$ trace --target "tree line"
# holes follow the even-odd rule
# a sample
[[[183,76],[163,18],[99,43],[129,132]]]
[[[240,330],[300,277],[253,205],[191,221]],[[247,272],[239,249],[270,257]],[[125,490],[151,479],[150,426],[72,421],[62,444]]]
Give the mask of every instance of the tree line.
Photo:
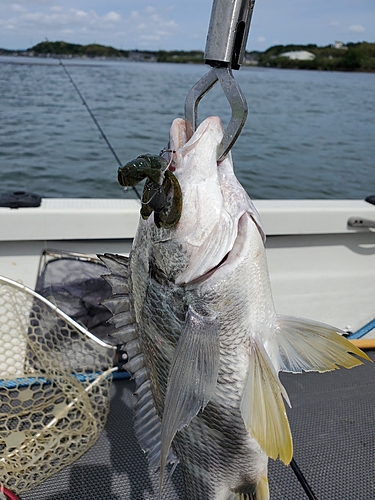
[[[332,45],[321,47],[313,44],[305,45],[278,45],[271,47],[264,52],[253,53],[259,65],[269,67],[304,69],[309,69],[347,71],[375,71],[375,43],[361,42],[357,43],[349,43],[338,48]],[[315,58],[311,60],[299,60],[291,59],[283,55],[286,52],[304,50],[313,54]]]
[[[342,45],[337,48],[332,45],[320,47],[314,44],[302,45],[275,45],[263,52],[255,51],[246,52],[244,65],[258,65],[264,67],[274,67],[281,68],[347,71],[375,71],[375,43],[361,42]],[[123,50],[98,44],[91,44],[87,45],[73,44],[61,41],[52,42],[48,41],[43,41],[24,51],[15,51],[0,49],[0,54],[7,55],[29,55],[43,57],[103,58],[136,60],[144,61],[204,64],[204,51],[168,51],[162,50],[154,51]],[[296,51],[304,50],[313,54],[314,58],[310,60],[300,60],[292,59],[284,55],[285,52]]]

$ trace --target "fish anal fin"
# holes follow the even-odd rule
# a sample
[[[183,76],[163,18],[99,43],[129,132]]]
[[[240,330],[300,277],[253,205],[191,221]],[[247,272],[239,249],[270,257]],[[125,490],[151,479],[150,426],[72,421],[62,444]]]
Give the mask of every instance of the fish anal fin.
[[[261,478],[256,487],[255,496],[255,500],[269,500],[269,487],[268,478],[265,476]]]
[[[277,329],[276,336],[279,346],[279,360],[280,370],[296,373],[312,371],[324,372],[334,370],[340,367],[349,368],[363,364],[362,360],[358,359],[358,357],[371,361],[365,353],[342,336],[340,330],[325,324],[305,319],[294,317],[277,315]]]
[[[286,392],[279,379],[270,359],[262,345],[254,338],[249,351],[249,369],[241,406],[241,413],[247,429],[256,440],[265,453],[271,458],[275,459],[280,458],[285,464],[289,464],[293,455],[293,449],[291,433],[283,399]]]
[[[160,480],[160,492],[162,484],[168,452],[176,432],[189,424],[193,417],[197,415],[199,411],[203,410],[213,395],[216,385],[219,367],[220,351],[218,328],[216,318],[199,314],[189,307],[182,332],[176,347],[170,370],[162,418],[161,435]]]

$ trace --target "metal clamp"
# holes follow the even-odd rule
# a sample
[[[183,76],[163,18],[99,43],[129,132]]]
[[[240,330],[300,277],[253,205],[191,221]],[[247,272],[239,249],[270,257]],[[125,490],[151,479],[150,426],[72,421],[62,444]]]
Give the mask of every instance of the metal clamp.
[[[239,69],[244,57],[255,0],[214,0],[211,15],[205,50],[205,62],[213,67],[229,66],[233,69]]]
[[[197,127],[197,111],[199,102],[214,85],[219,81],[230,105],[232,110],[232,115],[217,151],[217,160],[220,161],[226,156],[239,136],[246,121],[248,110],[246,99],[239,86],[233,76],[230,68],[220,67],[222,68],[213,68],[205,75],[192,87],[187,96],[185,103],[185,118],[186,122],[187,138],[190,139]]]
[[[185,114],[187,138],[190,139],[197,127],[197,109],[200,101],[215,84],[218,80],[232,109],[232,115],[229,123],[224,133],[222,141],[218,147],[217,158],[219,162],[226,156],[239,136],[246,121],[248,110],[246,100],[232,73],[232,69],[239,69],[244,57],[247,39],[255,0],[214,0],[212,10],[205,52],[205,62],[213,68],[197,82],[188,93],[185,103]]]

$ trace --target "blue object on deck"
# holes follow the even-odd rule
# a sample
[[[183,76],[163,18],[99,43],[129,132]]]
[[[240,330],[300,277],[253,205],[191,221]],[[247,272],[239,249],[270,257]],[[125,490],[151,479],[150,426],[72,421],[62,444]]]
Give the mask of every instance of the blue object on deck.
[[[114,371],[112,375],[114,380],[130,379],[131,377],[130,373],[125,371]]]
[[[35,378],[37,377],[20,377],[13,380],[0,380],[0,388],[6,387],[4,388],[9,389],[14,389],[22,387],[26,387],[35,384],[49,384],[52,382],[49,380],[41,377]]]
[[[53,380],[42,377],[20,377],[13,380],[6,380],[0,379],[0,388],[13,389],[29,386],[36,384],[42,385],[43,384],[51,384]],[[79,382],[83,383],[87,382],[91,383],[99,377],[103,373],[100,371],[95,372],[81,373],[71,373]],[[130,378],[130,374],[124,371],[124,375],[116,378]]]
[[[361,338],[373,329],[375,328],[375,319],[374,319],[355,332],[352,333],[347,336],[346,338],[350,340],[355,339],[359,339]]]

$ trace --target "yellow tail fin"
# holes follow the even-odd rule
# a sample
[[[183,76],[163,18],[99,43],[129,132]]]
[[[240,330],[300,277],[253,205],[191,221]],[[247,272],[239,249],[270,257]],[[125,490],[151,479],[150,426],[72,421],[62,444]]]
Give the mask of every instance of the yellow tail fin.
[[[362,351],[342,336],[340,330],[328,325],[300,318],[278,315],[277,320],[276,337],[279,347],[279,354],[280,370],[290,372],[296,373],[312,371],[324,372],[334,370],[340,367],[349,368],[363,364],[363,362],[355,356],[371,361],[369,357]]]

